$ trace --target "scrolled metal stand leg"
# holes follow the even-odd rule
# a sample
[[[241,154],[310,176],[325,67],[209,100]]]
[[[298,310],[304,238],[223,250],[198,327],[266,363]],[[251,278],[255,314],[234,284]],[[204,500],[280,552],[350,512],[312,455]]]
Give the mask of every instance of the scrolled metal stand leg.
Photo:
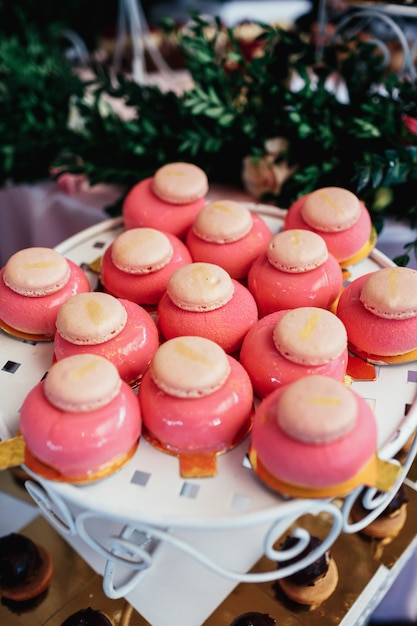
[[[272,524],[265,536],[264,545],[265,555],[277,565],[283,561],[284,565],[267,572],[238,572],[218,564],[205,554],[174,534],[172,530],[158,528],[139,523],[126,525],[118,536],[110,536],[105,539],[106,546],[99,542],[87,529],[87,522],[95,517],[92,513],[84,512],[77,517],[76,522],[79,535],[90,547],[106,559],[103,582],[103,589],[107,596],[114,598],[125,596],[139,584],[140,579],[153,564],[153,553],[157,546],[165,542],[187,555],[203,566],[220,576],[238,583],[242,582],[253,583],[274,581],[289,575],[311,564],[329,549],[340,533],[342,526],[342,516],[339,508],[331,503],[320,501],[311,504],[311,514],[326,513],[333,521],[330,531],[322,541],[321,545],[305,557],[290,565],[285,565],[285,561],[298,555],[304,550],[309,540],[309,532],[301,528],[295,528],[292,532],[300,541],[291,549],[275,549],[274,545],[282,533],[282,518]],[[119,584],[114,584],[119,567],[130,570],[127,580]],[[285,524],[286,528],[293,520],[287,519]]]
[[[76,535],[75,520],[70,510],[63,500],[58,496],[49,492],[46,487],[28,479],[25,483],[26,490],[51,524],[60,532],[65,535]]]

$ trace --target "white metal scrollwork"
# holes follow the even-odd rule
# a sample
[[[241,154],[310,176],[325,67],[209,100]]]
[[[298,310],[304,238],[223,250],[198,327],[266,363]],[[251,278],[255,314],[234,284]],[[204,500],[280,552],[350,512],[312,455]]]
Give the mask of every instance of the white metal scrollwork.
[[[76,535],[76,530],[74,517],[63,499],[55,493],[52,493],[39,483],[30,480],[25,481],[25,488],[34,501],[42,511],[48,520],[57,530],[65,535]]]
[[[314,562],[330,548],[340,533],[343,525],[341,511],[335,504],[324,501],[312,502],[311,511],[312,515],[326,513],[332,521],[329,533],[322,541],[319,547],[306,556],[289,565],[285,565],[285,562],[301,554],[309,542],[309,534],[307,530],[297,527],[290,533],[299,540],[293,548],[285,550],[274,546],[282,534],[283,524],[287,528],[294,520],[281,518],[272,524],[265,536],[264,545],[265,556],[272,560],[276,565],[271,571],[251,573],[234,571],[221,566],[201,551],[177,536],[173,530],[158,528],[141,522],[125,525],[118,536],[110,535],[99,541],[96,534],[88,529],[88,525],[96,516],[87,510],[76,517],[76,525],[79,536],[94,550],[106,559],[103,581],[103,590],[108,597],[115,598],[123,597],[138,585],[141,577],[153,562],[153,554],[158,545],[164,542],[174,547],[218,575],[236,582],[245,582],[250,583],[274,581],[294,573]],[[118,568],[126,569],[131,573],[123,583],[116,585],[115,580]],[[100,525],[107,522],[100,518]],[[112,520],[106,520],[111,524]]]
[[[335,27],[335,31],[329,42],[331,44],[337,41],[337,37],[343,33],[348,34],[357,34],[369,31],[372,37],[370,41],[376,45],[382,53],[385,66],[389,65],[392,59],[392,55],[388,46],[379,36],[375,36],[375,24],[380,23],[388,27],[388,32],[391,32],[394,38],[400,45],[403,56],[401,67],[399,71],[400,75],[408,74],[414,80],[417,75],[417,71],[415,63],[415,58],[417,50],[417,42],[408,40],[402,24],[398,18],[403,15],[401,6],[389,5],[389,10],[384,6],[360,6],[360,2],[352,3],[354,8],[338,21]],[[321,0],[318,12],[319,32],[322,38],[326,29],[327,17],[326,0]],[[410,9],[406,16],[416,19],[417,25],[417,7],[413,13],[410,7],[406,7]],[[318,48],[319,56],[323,50],[322,42],[320,42]]]

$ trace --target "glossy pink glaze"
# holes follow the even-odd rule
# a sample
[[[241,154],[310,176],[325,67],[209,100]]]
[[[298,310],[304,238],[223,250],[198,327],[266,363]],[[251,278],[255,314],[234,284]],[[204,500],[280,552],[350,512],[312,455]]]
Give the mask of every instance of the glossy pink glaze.
[[[360,300],[360,293],[369,273],[356,279],[345,288],[339,300],[336,313],[344,324],[348,335],[348,340],[352,347],[371,355],[392,356],[404,354],[417,348],[417,316],[412,318],[399,320],[395,319],[387,319],[376,316],[364,307]]]
[[[253,391],[248,375],[242,366],[232,357],[228,356],[231,368],[229,376],[221,388],[209,395],[197,398],[180,398],[169,395],[159,389],[152,379],[149,369],[144,375],[138,394],[142,415],[144,430],[164,448],[173,452],[186,453],[222,452],[239,443],[250,428],[253,415]]]
[[[307,224],[304,220],[301,213],[302,208],[307,196],[303,196],[293,203],[288,210],[284,223],[284,229],[303,229],[310,230],[320,235],[325,241],[329,252],[336,258],[339,263],[354,257],[369,240],[371,233],[372,225],[369,213],[364,205],[361,202],[361,213],[357,222],[351,227],[344,231],[336,232],[326,232],[317,230]]]
[[[84,353],[95,354],[105,357],[115,365],[119,372],[121,378],[131,385],[137,383],[149,364],[159,344],[159,334],[156,324],[150,314],[140,306],[130,301],[123,299],[119,300],[126,310],[128,315],[126,325],[118,335],[109,340],[99,344],[91,345],[76,345],[65,339],[56,331],[54,339],[54,352],[57,360],[76,354]]]
[[[260,318],[279,310],[310,306],[329,309],[338,297],[343,285],[343,274],[338,262],[331,253],[322,265],[315,269],[297,274],[282,271],[276,268],[268,261],[267,254],[263,253],[253,263],[248,274],[248,288],[253,295],[258,306]]]
[[[358,394],[352,391],[357,401],[358,415],[356,424],[350,433],[331,442],[322,444],[308,444],[300,442],[286,435],[278,426],[275,414],[275,407],[285,386],[275,390],[262,401],[256,410],[251,437],[251,445],[256,452],[259,460],[272,475],[281,481],[315,489],[334,486],[351,479],[370,461],[376,450],[377,442],[377,431],[376,422],[370,405]]]
[[[192,262],[191,256],[184,243],[175,236],[169,233],[165,232],[170,241],[174,251],[173,256],[169,263],[164,267],[154,272],[147,274],[131,274],[118,269],[114,264],[111,257],[112,244],[107,248],[102,258],[101,271],[101,276],[104,289],[106,292],[116,297],[126,299],[141,305],[151,306],[157,304],[165,292],[168,281],[174,271],[180,267]]]
[[[66,412],[56,408],[47,400],[43,390],[43,382],[39,382],[29,393],[23,403],[20,415],[19,428],[31,453],[46,465],[54,468],[66,477],[71,478],[87,477],[96,472],[104,465],[125,456],[139,440],[142,425],[139,405],[136,394],[127,383],[123,382],[119,394],[105,406],[89,412]]]
[[[216,264],[222,267],[229,273],[232,278],[239,280],[246,278],[250,267],[253,262],[261,253],[265,252],[271,239],[272,234],[269,228],[262,218],[255,214],[252,214],[253,224],[251,231],[244,237],[234,242],[224,244],[220,244],[206,241],[197,236],[190,227],[186,237],[186,244],[191,253],[192,257],[194,261],[211,263]]]
[[[284,357],[276,348],[273,339],[273,330],[279,319],[285,314],[287,310],[283,310],[268,315],[257,322],[248,332],[243,341],[240,353],[240,361],[250,376],[255,394],[260,398],[264,398],[277,388],[309,375],[326,375],[342,382],[346,371],[348,357],[347,349],[338,357],[323,365],[304,365],[295,363]]]
[[[69,298],[78,293],[87,292],[91,290],[87,276],[79,266],[67,259],[70,269],[70,278],[67,284],[57,292],[49,295],[38,297],[29,297],[17,293],[5,285],[3,278],[4,268],[0,269],[0,318],[11,327],[22,332],[35,335],[44,335],[52,339],[55,333],[55,324],[59,307]]]
[[[183,239],[192,223],[199,210],[205,205],[205,197],[190,203],[182,204],[171,204],[159,198],[152,190],[152,176],[139,182],[130,190],[125,199],[123,204],[122,211],[123,218],[126,229],[141,227],[150,227],[171,233]]]
[[[244,337],[248,331],[256,322],[258,318],[258,312],[255,300],[247,288],[233,279],[234,291],[231,300],[221,307],[211,311],[196,312],[183,310],[173,303],[167,293],[162,297],[157,309],[158,325],[161,332],[165,339],[171,339],[175,337],[186,335],[196,335],[215,341],[228,353],[236,352],[240,347]]]

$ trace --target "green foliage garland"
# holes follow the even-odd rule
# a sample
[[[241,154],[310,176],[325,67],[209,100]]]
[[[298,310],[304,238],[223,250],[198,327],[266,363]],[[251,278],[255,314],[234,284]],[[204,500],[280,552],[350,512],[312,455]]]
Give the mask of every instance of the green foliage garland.
[[[242,160],[249,155],[254,161],[264,159],[266,142],[272,138],[284,138],[286,147],[276,158],[277,163],[284,162],[295,169],[276,194],[267,193],[262,199],[286,207],[299,196],[320,186],[339,185],[358,193],[368,205],[378,231],[388,215],[408,220],[411,226],[415,226],[417,209],[417,88],[414,80],[402,78],[383,67],[381,56],[373,44],[362,41],[341,41],[325,48],[319,59],[314,46],[305,34],[260,23],[263,32],[255,43],[257,54],[243,46],[234,29],[224,27],[219,20],[209,24],[205,18],[195,15],[188,29],[177,29],[167,21],[166,27],[176,38],[194,86],[179,95],[173,91],[166,92],[155,86],[140,85],[124,74],[115,76],[103,65],[94,67],[94,79],[84,84],[72,73],[58,47],[32,33],[22,42],[11,37],[0,42],[0,149],[1,153],[0,182],[34,180],[47,176],[52,165],[67,171],[86,174],[92,184],[100,182],[121,184],[128,188],[167,162],[181,160],[194,162],[204,169],[212,182],[223,182],[242,186]],[[131,115],[124,119],[103,104],[107,95],[122,100]],[[68,125],[70,102],[81,119],[81,127],[75,128]],[[342,99],[329,88],[329,81],[342,83],[347,97]],[[411,241],[401,262],[405,264],[416,243]],[[299,86],[294,90],[294,76]]]
[[[23,38],[16,34],[8,37],[0,37],[0,181],[2,185],[9,180],[16,182],[36,181],[48,175],[50,165],[57,155],[66,145],[73,133],[68,129],[69,102],[71,97],[78,97],[83,94],[84,86],[73,72],[71,66],[65,62],[58,36],[53,31],[45,38],[38,32],[28,27]]]

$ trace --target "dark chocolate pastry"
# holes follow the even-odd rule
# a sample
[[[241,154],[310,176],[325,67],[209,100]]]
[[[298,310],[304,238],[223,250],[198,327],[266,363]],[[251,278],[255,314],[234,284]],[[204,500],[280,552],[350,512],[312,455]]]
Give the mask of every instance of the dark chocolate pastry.
[[[0,538],[0,593],[4,598],[17,602],[23,602],[31,599],[42,593],[49,585],[52,578],[53,570],[52,558],[46,549],[36,544],[23,534],[13,533]]]
[[[397,536],[405,524],[407,517],[407,506],[409,499],[405,485],[402,484],[386,508],[372,521],[366,526],[360,530],[361,534],[372,539],[379,539],[390,540]],[[361,495],[355,502],[352,508],[351,513],[353,522],[359,522],[370,512],[364,508]]]
[[[325,553],[320,556],[311,564],[297,571],[293,574],[278,580],[276,589],[282,591],[288,599],[302,605],[308,605],[311,609],[315,608],[330,597],[337,585],[339,579],[337,566],[328,549]],[[322,542],[319,538],[310,535],[309,541],[306,547],[298,554],[293,558],[278,564],[278,568],[297,563],[319,547]],[[290,549],[297,545],[299,539],[292,536],[288,536],[281,545],[281,550]]]
[[[315,581],[322,577],[327,573],[330,559],[330,555],[327,551],[315,561],[306,567],[287,577],[288,580],[295,584],[302,586],[313,585]],[[299,561],[304,558],[314,550],[321,544],[321,540],[314,536],[310,536],[309,542],[305,549],[302,552],[292,559],[287,560],[281,565],[282,567],[290,565]],[[300,541],[294,536],[288,536],[281,545],[280,548],[284,550],[292,548]]]
[[[247,612],[235,618],[229,626],[276,626],[276,620],[269,615],[265,613],[257,612]]]
[[[89,608],[82,609],[76,612],[71,615],[63,622],[61,626],[114,626],[113,622],[106,614],[99,610],[88,607]]]
[[[381,514],[381,517],[389,517],[402,507],[404,504],[408,503],[409,500],[405,485],[402,483],[400,487],[393,498],[388,505]]]

